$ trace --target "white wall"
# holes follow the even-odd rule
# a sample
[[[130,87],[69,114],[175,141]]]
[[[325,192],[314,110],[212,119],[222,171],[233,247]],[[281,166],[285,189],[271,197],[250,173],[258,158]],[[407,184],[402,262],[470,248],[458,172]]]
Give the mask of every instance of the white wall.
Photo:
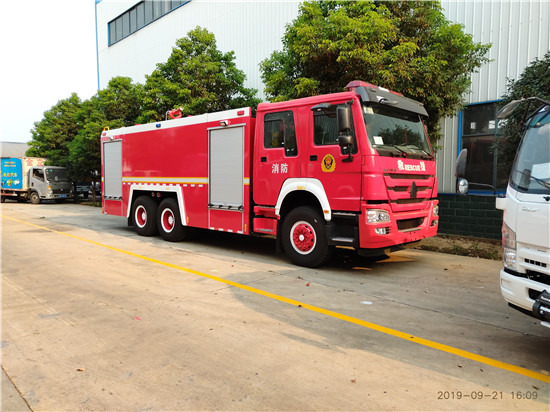
[[[258,65],[274,51],[282,49],[282,39],[286,25],[296,17],[299,3],[295,1],[221,1],[193,0],[119,42],[108,47],[107,26],[108,22],[133,6],[138,1],[103,0],[97,5],[98,17],[98,49],[100,72],[100,87],[104,88],[112,77],[121,75],[131,77],[134,82],[144,83],[146,74],[151,73],[159,62],[165,62],[170,55],[176,39],[186,36],[188,32],[198,26],[206,28],[215,35],[218,48],[223,52],[234,51],[236,66],[248,75],[244,86],[256,88],[261,92],[263,88]]]

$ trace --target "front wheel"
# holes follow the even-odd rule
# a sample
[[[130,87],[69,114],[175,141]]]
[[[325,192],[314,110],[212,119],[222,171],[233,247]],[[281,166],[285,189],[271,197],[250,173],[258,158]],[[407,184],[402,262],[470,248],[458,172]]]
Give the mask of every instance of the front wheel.
[[[158,205],[151,197],[143,196],[139,196],[133,204],[132,215],[133,224],[137,233],[142,236],[154,236],[157,232],[157,217]]]
[[[176,199],[172,198],[165,198],[160,204],[158,211],[157,223],[158,225],[158,231],[164,240],[172,242],[177,242],[182,240],[186,237],[188,228],[183,226],[181,220],[179,209]]]
[[[300,266],[311,267],[316,267],[326,262],[331,257],[332,247],[328,246],[324,221],[321,215],[314,208],[307,206],[302,206],[291,211],[286,217],[283,223],[282,230],[282,245],[288,257],[296,264]]]
[[[39,194],[36,192],[32,192],[30,195],[30,200],[31,204],[39,204],[41,201]]]

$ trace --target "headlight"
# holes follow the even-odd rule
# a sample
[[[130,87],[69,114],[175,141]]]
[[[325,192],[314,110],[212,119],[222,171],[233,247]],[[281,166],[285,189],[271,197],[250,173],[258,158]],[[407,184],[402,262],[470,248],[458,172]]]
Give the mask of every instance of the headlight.
[[[47,194],[51,194],[49,195],[53,194],[53,190],[51,186],[48,186],[47,192],[49,193]]]
[[[377,223],[390,222],[390,217],[388,212],[384,210],[378,210],[372,209],[367,211],[367,223]]]
[[[516,235],[503,221],[502,232],[503,260],[504,267],[513,270],[517,270],[516,259]]]
[[[439,206],[437,205],[433,207],[433,216],[438,216],[439,212]]]

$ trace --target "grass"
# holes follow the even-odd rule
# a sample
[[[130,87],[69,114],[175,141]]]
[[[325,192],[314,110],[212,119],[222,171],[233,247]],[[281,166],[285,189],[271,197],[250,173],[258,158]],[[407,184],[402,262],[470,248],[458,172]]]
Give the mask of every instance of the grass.
[[[415,247],[415,249],[431,251],[456,255],[474,257],[493,260],[502,260],[501,242],[497,240],[475,238],[447,235],[438,235],[435,237],[424,239]]]

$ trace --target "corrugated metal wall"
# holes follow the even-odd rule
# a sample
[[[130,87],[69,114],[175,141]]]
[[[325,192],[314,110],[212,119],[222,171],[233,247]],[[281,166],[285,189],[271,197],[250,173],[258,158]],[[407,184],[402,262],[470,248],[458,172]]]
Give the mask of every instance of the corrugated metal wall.
[[[506,90],[507,79],[517,79],[528,65],[537,58],[542,58],[550,49],[550,4],[547,0],[497,1],[477,0],[475,1],[442,1],[446,17],[451,21],[463,24],[465,32],[473,36],[474,41],[492,45],[488,56],[492,61],[481,68],[479,72],[472,75],[471,93],[465,96],[467,103],[485,102],[499,100]],[[444,133],[444,142],[438,142],[444,148],[437,153],[438,171],[438,189],[440,193],[454,193],[455,187],[454,168],[458,145],[458,117],[441,120]]]
[[[166,61],[177,38],[185,37],[188,31],[198,26],[204,27],[215,34],[219,50],[226,52],[233,49],[237,66],[247,74],[245,86],[263,90],[258,64],[275,50],[282,50],[281,41],[285,28],[297,15],[299,2],[259,0],[249,1],[226,1],[194,0],[114,45],[109,48],[107,38],[107,23],[134,5],[138,1],[103,0],[97,5],[98,15],[98,50],[100,73],[100,87],[104,88],[111,77],[121,75],[128,76],[137,82],[144,82],[145,76],[153,71],[157,63]],[[468,103],[495,101],[502,96],[506,88],[507,78],[517,79],[527,65],[537,58],[542,58],[550,48],[550,2],[546,0],[498,1],[477,0],[441,1],[446,17],[451,21],[463,24],[465,32],[473,35],[474,42],[493,43],[489,56],[492,61],[473,74],[471,92],[465,98]],[[455,184],[454,167],[458,144],[458,118],[442,119],[443,141],[437,144],[444,147],[437,153],[438,169],[438,189],[440,193],[453,193]]]

